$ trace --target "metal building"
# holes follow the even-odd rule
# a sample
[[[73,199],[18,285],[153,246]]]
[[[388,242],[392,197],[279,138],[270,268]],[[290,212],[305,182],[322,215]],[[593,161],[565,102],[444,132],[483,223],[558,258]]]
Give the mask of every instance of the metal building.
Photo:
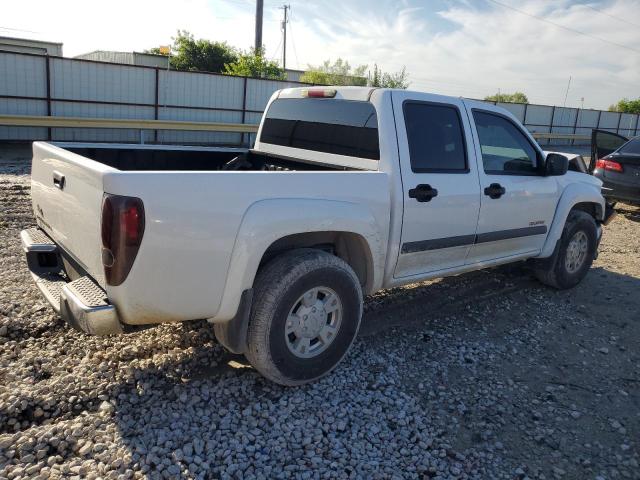
[[[0,50],[5,51],[56,56],[63,56],[62,46],[64,45],[61,43],[37,40],[0,36]]]
[[[95,51],[75,56],[74,58],[88,60],[122,64],[141,66],[157,67],[166,69],[168,65],[168,57],[164,55],[160,55],[141,52],[128,52],[108,51],[98,50]]]

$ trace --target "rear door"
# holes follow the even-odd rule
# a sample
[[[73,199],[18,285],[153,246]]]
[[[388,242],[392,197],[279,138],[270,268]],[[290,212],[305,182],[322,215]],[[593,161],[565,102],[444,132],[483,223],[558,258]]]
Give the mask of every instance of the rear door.
[[[592,130],[591,145],[591,157],[589,167],[589,172],[593,172],[596,161],[615,151],[628,141],[628,138],[618,134],[598,129]]]
[[[404,206],[400,253],[395,270],[395,278],[423,274],[463,266],[470,248],[474,241],[480,204],[480,195],[477,170],[472,138],[462,100],[434,95],[393,91],[392,96],[397,128]]]

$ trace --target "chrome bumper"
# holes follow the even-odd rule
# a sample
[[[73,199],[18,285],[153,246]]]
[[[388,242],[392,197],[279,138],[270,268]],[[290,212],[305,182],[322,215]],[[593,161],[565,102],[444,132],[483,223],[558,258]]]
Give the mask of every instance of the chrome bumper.
[[[108,303],[106,292],[88,276],[83,276],[72,281],[66,276],[60,257],[58,247],[41,229],[32,228],[21,231],[21,238],[30,272],[37,286],[54,309],[68,323],[76,329],[92,335],[105,335],[123,333],[124,329],[118,318],[117,312],[114,306]]]

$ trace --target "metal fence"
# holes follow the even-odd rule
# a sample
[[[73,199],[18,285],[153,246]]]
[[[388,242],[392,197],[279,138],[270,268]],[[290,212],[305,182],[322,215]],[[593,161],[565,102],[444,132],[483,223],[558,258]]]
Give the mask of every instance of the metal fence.
[[[552,133],[572,135],[590,135],[592,130],[596,128],[608,131],[629,137],[639,135],[639,114],[631,114],[597,110],[530,104],[520,104],[493,102],[514,114],[525,126],[531,133]],[[546,145],[584,144],[590,142],[586,140],[549,139],[545,140],[538,139],[539,143]]]
[[[266,80],[200,72],[179,72],[150,67],[117,64],[78,59],[0,51],[0,115],[25,115],[62,117],[258,124],[272,91],[291,86],[300,86],[300,82]],[[511,112],[533,133],[584,136],[579,139],[538,139],[544,145],[584,144],[593,127],[629,136],[639,135],[639,115],[604,111],[529,104],[497,103]],[[80,128],[67,128],[0,125],[0,140],[32,140],[43,139],[63,141],[140,142],[140,129]],[[250,133],[171,130],[149,130],[143,140],[147,142],[190,144],[249,144],[251,139]]]
[[[275,90],[292,86],[299,86],[299,82],[266,80],[201,72],[179,72],[150,67],[116,64],[77,59],[0,51],[0,115],[29,115],[40,116],[185,121],[257,124],[270,96]],[[113,129],[22,127],[0,125],[0,140],[38,140],[114,142],[140,142],[140,130]],[[146,142],[196,144],[243,144],[249,141],[249,134],[222,132],[201,132],[157,130],[148,132]]]

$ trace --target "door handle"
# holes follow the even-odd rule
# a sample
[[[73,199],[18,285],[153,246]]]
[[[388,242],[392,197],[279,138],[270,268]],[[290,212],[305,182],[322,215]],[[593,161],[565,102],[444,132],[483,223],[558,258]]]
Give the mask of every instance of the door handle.
[[[488,196],[492,199],[497,199],[504,195],[506,191],[504,187],[497,183],[493,183],[484,189],[484,194]]]
[[[433,188],[428,184],[419,184],[414,188],[409,190],[408,194],[410,198],[415,198],[419,202],[429,202],[433,198],[438,195],[438,190]]]
[[[61,173],[57,171],[53,171],[53,185],[61,190],[63,190],[65,186],[65,176]]]

